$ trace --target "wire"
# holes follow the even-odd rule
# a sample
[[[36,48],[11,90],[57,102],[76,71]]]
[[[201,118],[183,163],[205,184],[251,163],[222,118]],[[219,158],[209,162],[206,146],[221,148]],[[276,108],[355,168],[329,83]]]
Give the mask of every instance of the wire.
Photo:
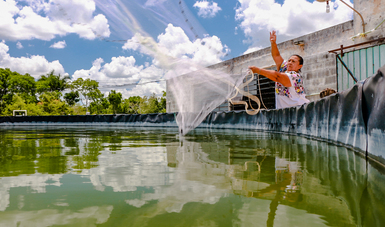
[[[161,82],[166,80],[164,79],[160,79],[162,80],[157,80],[145,82],[139,83],[131,83],[116,85],[109,85],[101,86],[101,88],[119,87],[124,87],[138,85],[142,85],[150,83],[156,83]]]

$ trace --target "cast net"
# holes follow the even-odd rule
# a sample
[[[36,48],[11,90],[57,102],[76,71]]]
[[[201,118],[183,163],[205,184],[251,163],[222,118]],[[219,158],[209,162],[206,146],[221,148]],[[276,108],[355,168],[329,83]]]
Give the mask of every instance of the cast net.
[[[247,113],[251,115],[257,114],[260,109],[260,100],[255,96],[244,89],[254,78],[253,73],[249,71],[244,74],[229,74],[222,71],[196,66],[194,71],[188,73],[184,73],[186,66],[191,66],[191,63],[181,60],[174,63],[176,63],[168,73],[166,77],[167,83],[168,91],[172,93],[170,102],[175,104],[178,111],[176,118],[178,125],[180,134],[184,135],[199,126],[206,117],[210,113],[220,105],[229,102],[233,105],[244,105]],[[240,100],[241,96],[249,97],[249,102]],[[251,104],[252,101],[258,104],[258,108],[254,109]],[[248,109],[250,103],[250,109]]]
[[[153,57],[157,65],[164,69],[165,73],[162,77],[166,78],[168,97],[173,97],[166,102],[174,104],[177,112],[176,120],[178,125],[180,134],[184,135],[198,126],[206,117],[211,112],[217,107],[227,101],[230,101],[233,105],[240,104],[245,105],[246,109],[249,114],[254,114],[258,113],[259,109],[247,110],[248,103],[241,101],[239,97],[246,96],[255,102],[260,106],[259,99],[244,90],[245,86],[253,80],[254,75],[249,72],[242,74],[230,74],[221,70],[211,69],[195,63],[191,59],[185,58],[177,58],[169,56],[165,50],[154,40],[150,34],[154,32],[158,25],[164,25],[171,23],[182,28],[190,38],[197,39],[202,35],[204,31],[196,20],[189,16],[188,10],[183,8],[183,1],[179,0],[132,0],[123,2],[118,0],[96,0],[97,5],[107,16],[118,36],[123,37],[129,37],[139,43],[143,52]],[[150,21],[152,25],[147,24]],[[131,38],[133,35],[135,39]]]

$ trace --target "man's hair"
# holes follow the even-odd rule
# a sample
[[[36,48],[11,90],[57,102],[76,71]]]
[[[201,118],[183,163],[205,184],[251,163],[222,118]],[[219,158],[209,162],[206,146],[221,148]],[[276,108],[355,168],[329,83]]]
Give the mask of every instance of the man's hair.
[[[291,56],[295,56],[299,58],[299,64],[302,65],[303,65],[304,61],[302,57],[300,55],[294,54]]]
[[[303,59],[300,55],[294,54],[291,56],[295,56],[299,58],[299,65],[303,65],[304,60]],[[300,72],[301,72],[301,69],[297,70]]]

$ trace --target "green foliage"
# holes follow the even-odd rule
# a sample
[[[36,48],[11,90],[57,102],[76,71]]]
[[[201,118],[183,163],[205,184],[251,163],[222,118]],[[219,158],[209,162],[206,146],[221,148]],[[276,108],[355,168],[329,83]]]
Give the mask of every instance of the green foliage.
[[[11,77],[12,73],[9,68],[5,69],[1,69],[0,67],[0,113],[3,108],[4,110],[5,105],[10,103],[12,101],[12,97],[13,95],[10,91],[9,85],[9,81]]]
[[[65,100],[69,106],[73,106],[78,102],[80,101],[79,96],[79,92],[77,91],[72,91],[70,92],[65,94],[64,97]]]
[[[88,110],[88,105],[89,101],[93,99],[97,99],[100,95],[101,93],[99,89],[98,90],[99,84],[99,82],[89,79],[83,80],[82,78],[78,78],[78,79],[72,82],[70,86],[71,90],[76,91],[77,91],[81,94],[83,98],[82,99],[84,102],[86,106],[86,110]]]
[[[2,114],[6,116],[13,115],[13,110],[27,110],[27,115],[32,116],[41,115],[45,115],[44,111],[42,107],[34,103],[26,103],[23,98],[17,95],[14,95],[13,97],[12,104],[8,105],[7,106]]]
[[[163,108],[162,103],[166,104],[165,103],[165,100],[164,102],[159,98],[157,98],[155,94],[154,94],[149,97],[144,96],[142,99],[140,104],[139,105],[139,112],[140,114],[157,113],[162,113],[167,111],[165,110],[167,109]]]
[[[108,96],[108,100],[112,106],[113,107],[113,111],[116,115],[116,112],[119,106],[122,101],[122,94],[120,92],[118,93],[117,94],[115,90],[111,90],[111,91]]]
[[[91,114],[108,114],[112,113],[112,109],[110,112],[109,109],[110,104],[108,100],[108,99],[103,96],[105,95],[101,93],[100,90],[96,89],[98,90],[93,91],[90,96],[92,101],[89,108]]]
[[[109,109],[110,104],[107,99],[103,97],[99,99],[92,102],[90,105],[89,109],[91,114],[111,114],[112,112],[113,111]]]
[[[38,103],[38,105],[41,105],[46,115],[64,115],[73,114],[73,110],[64,102],[60,100],[61,93],[57,91],[55,92],[47,92],[43,93],[40,97],[41,102]]]
[[[67,82],[70,78],[67,76],[61,77],[61,75],[54,75],[54,71],[52,71],[46,75],[43,75],[38,79],[37,84],[37,92],[40,93],[57,91],[61,92],[65,90],[68,86],[68,82]]]
[[[113,90],[109,93],[108,97],[105,97],[98,88],[99,84],[96,80],[78,78],[70,84],[68,76],[62,77],[60,75],[55,75],[53,71],[46,75],[44,75],[36,82],[33,77],[28,74],[22,75],[9,69],[4,69],[0,68],[0,116],[8,116],[13,114],[13,110],[27,110],[27,115],[66,115],[70,114],[83,115],[89,110],[92,114],[110,114],[114,113],[135,114],[161,113],[166,111],[166,92],[163,92],[163,97],[158,97],[154,94],[148,97],[133,96],[123,100],[121,93]],[[69,87],[71,91],[66,93],[62,99],[62,91]],[[83,105],[77,104],[81,99]],[[35,97],[38,92],[39,100]]]
[[[13,96],[17,94],[24,99],[25,103],[37,103],[36,94],[36,83],[33,77],[28,74],[22,75],[16,72],[12,72],[9,68],[5,69],[0,68],[0,115],[7,106],[13,102]]]
[[[86,108],[82,106],[79,104],[75,104],[72,108],[73,112],[73,115],[85,115],[86,113]]]
[[[142,99],[138,96],[133,96],[126,99],[124,99],[121,104],[121,109],[122,113],[129,114],[138,114],[139,112],[139,106]]]
[[[36,83],[33,77],[28,74],[23,75],[17,74],[15,74],[10,78],[9,83],[10,92],[13,94],[17,94],[23,98],[26,102],[27,103],[35,103],[37,102],[36,95]]]

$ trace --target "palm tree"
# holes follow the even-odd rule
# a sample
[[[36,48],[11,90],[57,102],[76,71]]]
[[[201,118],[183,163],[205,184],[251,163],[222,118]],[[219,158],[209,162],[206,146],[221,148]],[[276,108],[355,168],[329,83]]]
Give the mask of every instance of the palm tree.
[[[42,75],[41,78],[38,79],[37,84],[37,91],[40,93],[57,91],[60,92],[66,89],[68,85],[67,81],[71,78],[68,76],[61,77],[61,75],[56,75],[54,74],[54,70],[51,71],[51,72],[46,75]]]

